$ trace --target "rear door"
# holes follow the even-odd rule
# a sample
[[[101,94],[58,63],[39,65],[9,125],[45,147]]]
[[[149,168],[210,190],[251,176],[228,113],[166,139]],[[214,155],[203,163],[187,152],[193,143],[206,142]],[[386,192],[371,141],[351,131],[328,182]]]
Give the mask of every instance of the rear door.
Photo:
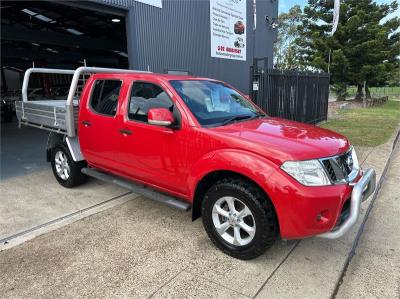
[[[118,116],[117,112],[120,104],[123,100],[124,95],[123,88],[123,81],[118,79],[97,77],[91,84],[90,91],[88,94],[89,98],[80,110],[78,129],[78,133],[81,149],[84,156],[90,165],[109,170],[116,170],[118,158],[117,153],[118,139],[120,135],[118,131]]]

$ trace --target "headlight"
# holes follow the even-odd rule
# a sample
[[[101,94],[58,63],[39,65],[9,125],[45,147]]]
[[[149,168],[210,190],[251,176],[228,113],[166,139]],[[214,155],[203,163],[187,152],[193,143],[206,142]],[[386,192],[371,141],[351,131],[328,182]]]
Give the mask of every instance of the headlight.
[[[282,171],[283,170],[302,184],[308,186],[320,186],[331,185],[331,182],[321,163],[317,160],[309,160],[305,161],[286,161],[281,167]]]
[[[350,168],[357,171],[357,173],[360,168],[356,152],[354,148],[355,147],[352,147],[351,152],[351,161],[346,162],[349,164]]]

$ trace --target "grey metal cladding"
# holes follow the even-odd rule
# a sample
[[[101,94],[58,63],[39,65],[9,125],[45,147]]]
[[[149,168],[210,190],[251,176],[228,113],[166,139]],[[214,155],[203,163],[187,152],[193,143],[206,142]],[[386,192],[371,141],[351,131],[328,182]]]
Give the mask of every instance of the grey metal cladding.
[[[162,9],[134,1],[127,16],[130,28],[128,33],[129,47],[132,68],[157,72],[162,72],[167,69],[175,69],[188,70],[197,76],[209,77],[225,81],[248,94],[249,82],[249,69],[253,59],[253,0],[247,0],[247,47],[246,61],[231,60],[211,57],[210,23],[209,0],[162,0]],[[265,23],[265,15],[277,17],[277,1],[265,0],[257,0],[257,8],[256,53],[257,57],[268,57],[270,67],[272,62],[272,51],[275,34]]]

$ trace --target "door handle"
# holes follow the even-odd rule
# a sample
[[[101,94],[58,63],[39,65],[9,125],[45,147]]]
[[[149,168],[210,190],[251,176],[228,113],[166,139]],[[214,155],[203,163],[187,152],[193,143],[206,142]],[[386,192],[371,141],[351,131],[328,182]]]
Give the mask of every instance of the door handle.
[[[84,120],[86,121],[82,121],[82,124],[86,127],[87,127],[91,126],[91,122]]]
[[[124,135],[131,135],[132,133],[132,131],[128,129],[120,129],[119,132]]]

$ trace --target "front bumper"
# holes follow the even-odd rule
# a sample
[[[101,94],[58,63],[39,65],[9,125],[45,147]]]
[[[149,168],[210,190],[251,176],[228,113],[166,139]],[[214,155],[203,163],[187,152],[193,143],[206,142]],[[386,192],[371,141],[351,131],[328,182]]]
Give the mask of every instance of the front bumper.
[[[357,221],[360,214],[360,210],[361,202],[365,200],[374,192],[376,185],[376,175],[374,169],[367,169],[363,175],[354,186],[351,194],[349,215],[340,225],[336,227],[332,230],[328,232],[317,235],[318,237],[332,239],[336,239],[341,237],[347,233]]]

